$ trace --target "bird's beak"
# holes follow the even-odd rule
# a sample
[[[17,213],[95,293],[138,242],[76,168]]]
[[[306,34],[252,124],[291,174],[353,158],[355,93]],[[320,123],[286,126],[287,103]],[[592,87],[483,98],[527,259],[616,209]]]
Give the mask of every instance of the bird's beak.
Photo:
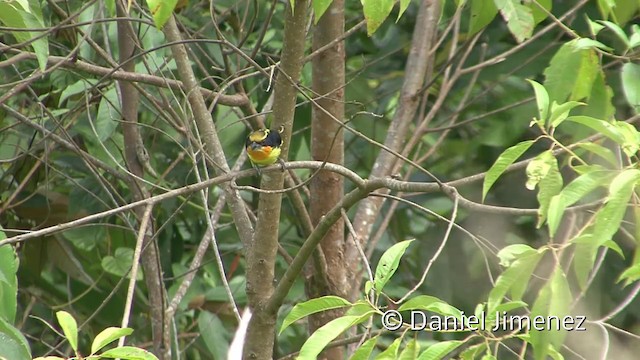
[[[260,149],[262,146],[259,144],[255,142],[252,142],[250,146],[251,150],[255,151],[256,150]]]

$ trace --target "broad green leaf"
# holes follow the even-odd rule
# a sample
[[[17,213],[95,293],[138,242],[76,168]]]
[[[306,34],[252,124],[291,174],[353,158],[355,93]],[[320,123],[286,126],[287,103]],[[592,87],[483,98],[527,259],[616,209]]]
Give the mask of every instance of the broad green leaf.
[[[375,360],[396,360],[398,355],[398,351],[401,343],[402,341],[402,337],[397,337],[389,347],[375,357]]]
[[[577,50],[587,49],[592,48],[597,48],[602,50],[611,52],[613,49],[596,40],[588,38],[578,38],[574,45]]]
[[[548,94],[546,90],[542,85],[535,81],[527,79],[527,80],[532,86],[534,90],[538,112],[539,119],[543,124],[547,122],[547,120],[549,113],[549,98]]]
[[[640,149],[640,134],[634,125],[621,121],[615,121],[614,125],[623,138],[622,144],[620,144],[622,149],[628,157],[632,158]]]
[[[553,128],[557,127],[567,118],[570,111],[574,108],[578,106],[583,106],[587,104],[579,102],[573,101],[569,101],[565,103],[557,105],[554,100],[551,106],[551,115],[548,122]]]
[[[594,81],[600,69],[597,54],[593,49],[576,49],[577,40],[573,40],[561,46],[551,60],[548,67],[544,70],[545,80],[543,85],[549,94],[549,100],[552,102],[563,103],[569,100],[579,100],[587,97],[591,94]]]
[[[198,331],[200,334],[201,339],[213,359],[224,359],[229,352],[229,339],[231,336],[225,328],[222,321],[218,315],[207,311],[204,311],[199,314],[197,319],[198,325]]]
[[[489,190],[506,169],[525,153],[536,140],[527,140],[513,146],[505,150],[498,158],[492,167],[487,172],[484,179],[483,185],[482,200],[484,201]]]
[[[572,262],[574,273],[581,289],[585,289],[596,259],[597,252],[599,245],[597,239],[593,238],[592,234],[586,232],[570,241],[576,244]]]
[[[570,183],[557,195],[553,197],[549,205],[548,216],[548,223],[550,236],[554,236],[564,212],[567,207],[571,206],[579,201],[588,194],[600,186],[604,186],[608,184],[611,177],[612,173],[607,171],[594,171],[582,175],[575,179]]]
[[[624,141],[622,134],[618,131],[614,125],[606,121],[587,116],[571,116],[566,119],[566,121],[571,121],[589,127],[597,132],[601,133],[618,144],[622,144]]]
[[[480,0],[471,0],[470,18],[469,25],[468,35],[471,36],[475,34],[482,29],[492,21],[495,17],[498,12],[498,10],[493,2],[494,1]]]
[[[443,341],[430,346],[418,357],[418,360],[437,360],[442,359],[464,343],[463,341]]]
[[[602,20],[598,20],[598,22],[602,24],[606,27],[610,29],[624,44],[625,46],[625,50],[629,49],[630,43],[629,39],[624,31],[621,27],[614,23],[609,21]]]
[[[131,269],[134,254],[133,249],[127,248],[117,248],[113,256],[106,256],[102,259],[101,263],[102,267],[105,271],[109,273],[120,277],[127,276],[127,279],[131,277],[130,269]],[[142,270],[143,269],[139,268],[137,273],[136,280],[143,280]]]
[[[497,8],[506,22],[509,30],[516,40],[520,43],[531,37],[534,26],[534,19],[530,8],[524,5],[522,5],[520,0],[493,0]]]
[[[28,342],[22,333],[12,325],[4,319],[0,317],[0,358],[3,358],[13,360],[28,360],[32,359]]]
[[[460,353],[460,359],[463,360],[477,360],[479,355],[484,352],[487,351],[487,345],[486,343],[482,343],[480,344],[471,346],[464,350]]]
[[[316,0],[312,1],[312,3],[313,8],[314,12],[314,24],[317,24],[320,19],[331,4],[333,0]]]
[[[595,215],[593,235],[601,245],[606,241],[611,239],[613,235],[617,232],[621,223],[627,208],[629,200],[633,192],[635,186],[640,178],[640,170],[636,169],[629,169],[621,172],[613,179],[609,187],[609,194],[606,203]]]
[[[520,301],[526,289],[530,277],[543,255],[543,251],[537,251],[534,253],[527,253],[512,263],[510,267],[505,270],[498,278],[494,287],[491,291],[488,298],[487,309],[488,313],[493,313],[504,297],[509,291],[511,295],[511,301]]]
[[[554,164],[555,158],[550,150],[548,150],[539,154],[527,164],[526,171],[527,177],[526,188],[533,191],[540,181],[547,176],[552,169]],[[555,162],[556,166],[557,168],[557,162]]]
[[[585,150],[594,154],[607,161],[608,164],[614,166],[618,166],[618,161],[616,157],[611,150],[603,146],[596,143],[590,143],[577,143],[577,147]]]
[[[104,94],[100,101],[96,118],[94,122],[90,123],[92,127],[93,137],[96,136],[101,143],[110,138],[118,126],[121,118],[120,111],[120,103],[116,89],[113,85]]]
[[[551,198],[556,195],[561,191],[563,184],[563,180],[559,170],[556,158],[551,155],[551,156],[548,160],[551,166],[547,174],[539,181],[539,189],[537,197],[539,203],[538,216],[538,221],[537,226],[540,228],[546,219]]]
[[[397,360],[413,360],[418,358],[420,351],[420,342],[418,342],[415,338],[410,340],[409,341],[401,353],[399,357],[397,357]]]
[[[389,15],[392,9],[394,4],[394,0],[362,0],[363,6],[363,10],[364,14],[367,24],[367,32],[369,36],[373,35],[376,31],[386,19]]]
[[[78,352],[78,329],[77,324],[75,320],[72,315],[65,311],[58,311],[56,314],[57,319],[61,327],[63,332],[74,352]]]
[[[302,360],[315,360],[319,354],[323,351],[327,344],[333,340],[345,331],[353,326],[368,320],[376,311],[371,311],[370,313],[359,316],[346,316],[340,317],[329,322],[317,330],[306,340],[301,349],[298,358]]]
[[[312,314],[324,311],[353,305],[352,303],[338,296],[326,296],[313,299],[302,303],[296,304],[286,317],[283,322],[279,332],[280,333],[293,323]]]
[[[598,22],[591,20],[587,15],[586,17],[587,23],[588,23],[591,34],[594,38],[603,28],[604,30],[605,26],[598,23]]]
[[[640,46],[640,25],[635,24],[633,25],[632,26],[632,35],[630,36],[629,43],[629,48],[632,49],[636,48],[636,47]]]
[[[380,294],[382,290],[391,278],[397,269],[401,258],[404,254],[407,248],[414,240],[407,240],[398,243],[386,250],[379,261],[375,271],[374,282],[374,287],[377,294]]]
[[[549,353],[549,346],[551,345],[553,349],[558,349],[562,346],[567,331],[563,329],[557,330],[558,322],[552,322],[547,318],[550,316],[556,316],[560,319],[567,315],[572,299],[572,295],[565,275],[560,267],[557,267],[550,279],[540,291],[538,296],[532,308],[530,316],[533,321],[537,316],[541,316],[546,320],[544,329],[537,329],[532,325],[530,329],[530,341],[534,350],[534,356],[536,360],[544,360]]]
[[[631,107],[635,108],[636,112],[640,111],[640,64],[636,64],[631,62],[627,62],[622,66],[621,75],[622,85],[624,92],[627,101]]]
[[[44,357],[39,357],[32,359],[35,360],[66,360],[65,358],[54,356],[46,356]]]
[[[410,4],[411,2],[411,0],[400,0],[400,5],[399,12],[397,17],[396,22],[399,20],[406,10]]]
[[[372,352],[377,342],[378,338],[378,336],[376,336],[364,342],[353,354],[350,358],[350,360],[368,360],[370,355]]]
[[[14,249],[11,245],[0,246],[0,319],[4,319],[9,323],[14,323],[17,307],[17,291],[18,293],[17,273],[19,261]],[[0,230],[0,240],[4,240],[6,236],[4,232]]]
[[[500,265],[504,267],[509,267],[516,260],[523,257],[535,254],[537,251],[528,245],[524,244],[514,244],[505,247],[498,252],[497,256],[500,260]]]
[[[620,278],[616,281],[619,282],[623,280],[626,280],[625,285],[626,286],[640,279],[640,263],[636,263],[630,267],[625,270],[619,277]]]
[[[100,332],[94,339],[91,346],[91,354],[93,355],[97,353],[101,349],[112,342],[124,336],[127,336],[133,333],[133,329],[129,328],[112,327],[108,327]]]
[[[158,29],[162,29],[165,23],[170,19],[177,4],[178,0],[146,0],[148,6],[152,15],[155,24]]]
[[[34,29],[47,27],[44,23],[40,6],[34,7],[39,2],[29,1],[0,1],[0,23],[12,28],[25,29]],[[20,43],[29,43],[34,50],[41,71],[45,71],[49,54],[48,37],[42,36],[39,32],[21,31],[13,31],[12,34]]]
[[[146,350],[134,347],[128,346],[125,346],[111,349],[99,355],[102,357],[111,358],[119,358],[123,360],[159,360],[156,356],[150,352]]]
[[[552,7],[552,0],[536,0],[538,1],[524,2],[525,6],[528,6],[531,10],[532,15],[534,20],[534,27],[548,17],[547,13],[551,13]],[[544,10],[540,9],[541,6]]]
[[[360,316],[370,312],[371,311],[377,309],[371,305],[372,304],[367,301],[363,300],[358,300],[346,311],[345,315],[347,315]]]
[[[436,297],[425,295],[420,295],[410,299],[398,307],[398,311],[419,310],[431,311],[446,316],[452,316],[458,319],[462,319],[462,314],[460,310]]]

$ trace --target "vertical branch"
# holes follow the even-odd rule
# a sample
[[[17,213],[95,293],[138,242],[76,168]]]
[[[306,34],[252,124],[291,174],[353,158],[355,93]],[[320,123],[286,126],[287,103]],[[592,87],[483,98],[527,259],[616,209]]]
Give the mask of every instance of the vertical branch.
[[[166,304],[157,245],[152,238],[154,226],[151,222],[148,226],[149,231],[145,231],[143,249],[141,256],[141,261],[145,275],[145,281],[149,292],[148,296],[150,304],[153,346],[154,353],[158,355],[161,360],[166,358],[164,351],[168,351],[170,347],[169,338],[163,330],[163,315]],[[138,127],[138,117],[139,94],[131,82],[118,81],[117,85],[120,92],[120,97],[123,120],[122,127],[124,142],[125,161],[130,172],[137,178],[142,178],[144,174],[142,163],[138,156],[140,151],[144,151]],[[119,61],[122,66],[122,70],[126,72],[135,72],[135,62],[130,60],[135,54],[137,40],[134,30],[127,19],[128,15],[124,5],[121,1],[117,1],[117,14],[120,19],[117,23],[119,52]],[[150,194],[141,182],[134,178],[129,182],[134,201],[148,198]],[[144,220],[144,208],[138,207],[135,211],[138,219]]]
[[[343,127],[333,118],[341,120],[344,118],[345,56],[344,41],[341,41],[312,59],[313,89],[319,98],[315,104],[326,111],[314,108],[311,129],[311,153],[314,160],[325,161],[342,165],[344,158]],[[344,223],[340,217],[321,240],[319,251],[323,251],[327,266],[327,274],[317,274],[306,282],[308,298],[332,294],[346,297],[350,282],[347,277],[347,266],[344,257]],[[343,197],[343,177],[336,173],[322,170],[310,181],[310,214],[314,227]],[[313,37],[313,50],[318,49],[343,36],[345,23],[344,16],[344,0],[334,0],[315,27]],[[323,312],[310,317],[309,328],[313,331],[342,314],[341,310]],[[343,347],[332,347],[323,353],[324,357],[331,359],[343,358]]]
[[[411,47],[405,68],[405,76],[396,113],[388,129],[385,145],[392,150],[397,152],[401,151],[407,136],[409,126],[414,118],[420,101],[420,94],[425,83],[426,78],[430,76],[433,57],[429,58],[429,51],[433,48],[440,12],[440,0],[422,0],[418,13],[412,39]],[[355,230],[364,248],[367,242],[383,201],[382,197],[370,197],[363,200],[358,207],[353,224]],[[397,159],[392,153],[381,150],[374,164],[370,178],[383,177],[389,175]],[[358,250],[351,241],[346,241],[345,262],[350,264],[350,274],[349,278],[353,278],[357,272],[358,258]],[[350,296],[355,296],[355,289]]]
[[[249,324],[244,351],[244,359],[272,359],[276,318],[276,311],[269,311],[264,307],[273,293],[275,260],[277,253],[282,194],[271,194],[261,193],[259,199],[257,224],[253,244],[247,255],[247,292],[249,304],[253,311],[253,315]],[[287,5],[285,20],[284,37],[280,71],[277,76],[274,89],[273,123],[272,128],[284,127],[282,151],[281,157],[286,160],[292,131],[297,91],[295,85],[299,80],[303,62],[305,39],[304,31],[307,17],[308,0],[295,0],[295,12]],[[261,188],[267,190],[281,189],[284,181],[284,173],[272,172],[262,176]]]

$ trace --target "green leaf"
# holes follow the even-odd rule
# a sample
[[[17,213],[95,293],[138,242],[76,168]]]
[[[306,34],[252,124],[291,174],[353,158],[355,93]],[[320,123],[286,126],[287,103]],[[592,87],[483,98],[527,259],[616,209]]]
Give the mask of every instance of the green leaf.
[[[338,296],[326,296],[313,299],[302,303],[296,304],[286,317],[283,322],[279,332],[280,333],[293,323],[312,314],[324,311],[353,305],[352,303]]]
[[[378,339],[378,335],[368,340],[359,347],[353,354],[350,359],[351,360],[367,360],[372,352],[375,346]]]
[[[429,346],[418,358],[418,360],[436,360],[443,359],[447,355],[464,343],[463,341],[445,341]]]
[[[410,340],[409,341],[401,353],[399,357],[397,357],[397,360],[412,360],[416,359],[419,355],[420,351],[420,344],[415,338]]]
[[[592,117],[586,116],[571,116],[566,119],[566,121],[575,122],[588,127],[604,135],[619,144],[623,144],[624,140],[622,135],[614,125],[604,120],[598,119]]]
[[[464,350],[460,353],[460,359],[463,360],[477,360],[479,355],[487,350],[487,346],[485,342],[480,344],[471,346]],[[484,360],[484,356],[483,359]]]
[[[538,0],[536,1],[528,2],[524,2],[525,6],[528,6],[531,10],[532,15],[534,20],[534,26],[538,24],[544,20],[548,17],[547,13],[551,13],[552,7],[552,0]],[[543,11],[540,7],[544,8],[547,11]]]
[[[623,138],[623,142],[620,144],[622,149],[629,158],[632,158],[640,149],[640,134],[634,125],[621,121],[615,121],[614,125]]]
[[[630,267],[625,270],[619,277],[620,278],[616,281],[619,282],[623,280],[626,280],[625,286],[627,286],[631,283],[637,281],[640,277],[640,263],[636,263]]]
[[[487,308],[488,313],[494,313],[496,308],[501,302],[504,296],[510,291],[511,297],[511,301],[517,301],[521,300],[528,284],[529,279],[538,263],[542,257],[544,250],[539,250],[534,253],[526,252],[509,266],[498,278],[494,287],[489,294]]]
[[[549,205],[548,216],[548,223],[550,236],[554,236],[556,232],[566,208],[574,204],[579,201],[588,194],[600,186],[608,184],[612,174],[607,171],[592,171],[584,174],[575,179],[570,183],[557,195],[552,198]]]
[[[535,141],[536,140],[528,140],[519,143],[505,150],[498,158],[492,167],[487,172],[484,179],[483,185],[482,200],[484,201],[489,190],[506,169],[518,159],[523,154],[524,154]]]
[[[640,64],[636,64],[631,62],[627,62],[622,66],[621,75],[622,85],[626,99],[630,106],[634,108],[636,112],[640,111]]]
[[[534,190],[538,183],[547,176],[552,169],[555,159],[552,152],[549,150],[539,154],[533,159],[529,162],[526,168],[527,180],[526,184],[526,188],[530,190]],[[557,161],[556,166],[557,168]]]
[[[544,71],[545,79],[544,86],[548,92],[550,101],[555,101],[562,104],[568,100],[579,100],[588,97],[591,93],[594,82],[600,70],[598,58],[594,49],[576,49],[577,44],[579,45],[575,39],[561,46],[551,60],[548,67]]]
[[[117,248],[115,251],[114,256],[106,256],[102,259],[101,263],[102,267],[105,271],[109,273],[120,277],[127,276],[127,279],[131,277],[130,269],[131,269],[133,258],[134,253],[133,249],[127,248]],[[143,279],[142,270],[140,267],[137,274],[136,279],[138,281]]]
[[[596,40],[588,38],[578,38],[574,46],[578,50],[596,48],[606,51],[610,52],[614,50],[613,49]]]
[[[606,27],[608,28],[624,43],[625,47],[625,51],[630,48],[630,43],[629,39],[622,28],[616,24],[612,22],[603,20],[598,20],[598,22],[602,24]]]
[[[397,269],[401,258],[405,252],[407,248],[414,240],[407,240],[398,243],[386,250],[380,259],[376,268],[374,279],[374,287],[377,293],[380,294],[382,290],[391,278]]]
[[[320,19],[325,12],[329,7],[333,1],[334,0],[316,0],[312,1],[312,3],[313,8],[314,12],[314,24],[317,24]]]
[[[364,315],[358,316],[346,316],[340,317],[329,322],[317,330],[306,340],[301,349],[298,358],[302,360],[315,360],[319,354],[323,351],[327,344],[351,327],[367,320],[376,312],[372,311]]]
[[[618,161],[616,157],[611,150],[603,146],[596,143],[590,143],[580,143],[576,144],[578,148],[583,149],[596,155],[605,160],[609,165],[618,166]]]
[[[492,21],[495,17],[498,12],[498,10],[493,2],[494,1],[480,0],[471,0],[471,5],[470,14],[471,18],[469,22],[469,26],[468,35],[471,36],[475,34],[482,29]]]
[[[389,347],[375,357],[375,360],[397,360],[398,350],[402,341],[402,337],[397,337]]]
[[[0,317],[0,358],[3,358],[13,360],[28,360],[32,359],[29,346],[27,341],[20,331],[4,319]]]
[[[120,347],[108,350],[100,355],[101,357],[112,358],[119,358],[123,360],[159,360],[156,356],[150,352],[146,350],[134,347],[128,346]]]
[[[585,289],[596,259],[597,252],[599,245],[597,240],[590,233],[585,233],[571,240],[571,242],[576,244],[573,259],[573,270],[579,285],[581,289]]]
[[[436,297],[425,295],[420,295],[410,299],[401,305],[398,309],[398,311],[419,310],[431,311],[446,316],[452,316],[460,320],[462,319],[462,314],[460,310],[440,299]]]
[[[550,346],[554,349],[559,349],[564,341],[566,334],[566,329],[556,330],[557,323],[552,323],[548,316],[556,316],[561,320],[568,312],[572,299],[572,295],[565,275],[560,267],[557,267],[554,272],[551,278],[540,291],[531,311],[531,317],[532,321],[538,316],[542,316],[545,320],[545,329],[537,329],[532,325],[530,328],[530,343],[533,345],[535,360],[544,360],[549,353]]]
[[[536,254],[537,250],[534,249],[528,245],[524,244],[514,244],[505,247],[498,252],[497,256],[500,260],[500,265],[506,268],[507,267],[511,266],[514,261],[520,258],[531,255]]]
[[[378,342],[378,338],[379,337],[375,336],[370,339],[364,342],[364,344],[357,349],[349,359],[350,360],[368,360],[371,353],[376,345],[377,340]]]
[[[588,23],[591,34],[594,38],[603,28],[604,30],[605,26],[600,24],[599,23],[592,20],[587,16],[586,17],[587,23]]]
[[[549,109],[549,98],[548,94],[546,90],[542,85],[535,81],[527,79],[527,80],[532,86],[534,90],[538,112],[539,119],[542,123],[546,123],[547,121]]]
[[[47,28],[43,20],[41,8],[32,6],[40,3],[32,1],[0,1],[0,22],[9,27],[24,29]],[[41,71],[45,71],[49,54],[48,37],[44,36],[40,36],[40,32],[20,31],[13,31],[12,34],[20,43],[29,43],[34,50]]]
[[[554,128],[558,127],[568,116],[569,112],[574,108],[578,106],[583,106],[587,104],[579,102],[573,101],[569,101],[565,103],[557,105],[555,100],[551,106],[551,115],[548,123]]]
[[[640,46],[640,26],[636,24],[635,24],[633,25],[632,26],[632,34],[629,40],[629,48],[632,49],[636,48],[636,47]]]
[[[9,323],[14,323],[17,307],[17,291],[18,293],[17,273],[19,261],[14,249],[12,245],[0,246],[0,319],[4,319]],[[2,231],[0,231],[0,240],[6,239],[6,234]]]
[[[100,332],[94,339],[91,346],[91,355],[95,354],[101,349],[105,346],[118,339],[124,336],[127,336],[133,333],[133,329],[129,328],[112,327],[108,327]]]
[[[91,124],[92,128],[91,138],[97,137],[100,143],[104,142],[112,136],[116,129],[122,116],[120,110],[120,101],[115,87],[111,86],[103,95],[100,101],[96,118],[95,123]]]
[[[165,23],[170,19],[177,4],[177,0],[146,0],[148,6],[152,15],[155,24],[158,29],[162,29]]]
[[[407,9],[411,2],[411,0],[400,0],[400,6],[398,15],[396,19],[396,23],[399,20],[406,10]]]
[[[534,26],[534,19],[530,8],[521,4],[521,0],[494,0],[494,2],[507,24],[509,30],[516,40],[520,43],[531,37]]]
[[[640,178],[640,170],[636,169],[629,169],[621,172],[613,179],[609,187],[609,194],[605,204],[595,215],[593,235],[601,246],[606,241],[611,240],[612,237],[618,230],[626,211],[629,200],[633,192],[634,187]]]
[[[219,316],[213,313],[205,311],[202,311],[198,316],[198,329],[201,338],[213,359],[225,359],[229,351],[230,335],[225,328],[223,323]]]
[[[563,180],[558,167],[557,161],[550,151],[547,152],[550,156],[548,160],[550,168],[545,176],[539,181],[539,189],[537,197],[539,203],[538,216],[538,221],[537,226],[541,227],[547,217],[550,200],[561,191],[563,184]]]
[[[394,0],[362,0],[363,6],[364,15],[367,23],[367,30],[368,36],[373,35],[376,31],[386,19],[390,13],[392,9],[394,4]]]
[[[77,324],[75,320],[72,315],[65,311],[57,311],[56,316],[64,334],[75,353],[78,351],[78,331]]]

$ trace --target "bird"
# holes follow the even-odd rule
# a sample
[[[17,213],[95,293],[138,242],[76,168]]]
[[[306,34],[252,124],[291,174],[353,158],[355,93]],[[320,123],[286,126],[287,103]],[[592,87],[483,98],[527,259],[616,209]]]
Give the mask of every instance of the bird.
[[[282,126],[279,130],[273,130],[264,128],[253,131],[247,136],[245,147],[249,158],[254,167],[260,172],[260,167],[268,166],[277,162],[283,164],[283,161],[279,157],[281,153],[282,138],[281,135],[284,129]]]

